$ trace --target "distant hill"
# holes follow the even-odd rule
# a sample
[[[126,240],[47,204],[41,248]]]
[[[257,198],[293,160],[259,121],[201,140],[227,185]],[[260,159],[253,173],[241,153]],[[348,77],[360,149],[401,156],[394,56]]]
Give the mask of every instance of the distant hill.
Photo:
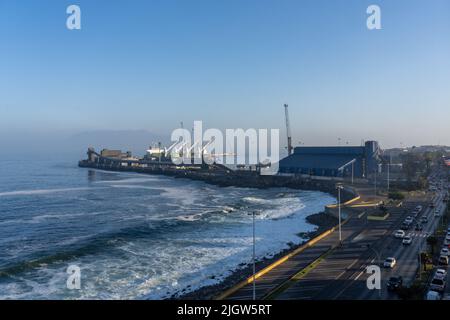
[[[81,149],[85,150],[89,147],[93,147],[98,151],[104,148],[113,149],[119,149],[123,151],[131,151],[135,154],[139,155],[143,155],[150,145],[156,145],[159,141],[166,145],[170,142],[170,137],[160,135],[144,130],[97,130],[95,131],[82,132],[69,137],[66,141],[67,145],[75,149]]]
[[[120,149],[124,151],[132,151],[133,154],[139,155],[143,155],[149,146],[160,141],[165,145],[170,144],[170,136],[163,136],[144,130],[96,130],[77,133],[60,131],[61,132],[41,132],[23,131],[9,132],[0,134],[0,150],[3,150],[3,158],[16,158],[20,157],[41,158],[53,158],[65,155],[75,159],[80,157],[84,157],[88,147],[93,147],[98,151],[104,148],[115,149]]]

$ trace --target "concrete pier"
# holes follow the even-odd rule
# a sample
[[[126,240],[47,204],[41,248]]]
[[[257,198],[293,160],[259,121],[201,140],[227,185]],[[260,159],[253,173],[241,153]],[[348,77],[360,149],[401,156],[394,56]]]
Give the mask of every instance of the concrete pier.
[[[79,167],[122,172],[133,172],[147,174],[171,176],[177,178],[183,178],[201,181],[207,183],[224,187],[230,186],[248,188],[266,188],[283,187],[295,189],[322,191],[336,196],[337,192],[336,188],[336,184],[343,181],[336,179],[316,179],[302,175],[260,175],[257,171],[239,170],[232,170],[220,164],[214,164],[186,165],[178,166],[169,161],[147,161],[139,159],[131,159],[109,158],[98,155],[93,150],[89,149],[88,154],[88,159],[79,161]],[[355,197],[355,191],[350,188],[346,188],[341,192],[342,201],[345,202]]]

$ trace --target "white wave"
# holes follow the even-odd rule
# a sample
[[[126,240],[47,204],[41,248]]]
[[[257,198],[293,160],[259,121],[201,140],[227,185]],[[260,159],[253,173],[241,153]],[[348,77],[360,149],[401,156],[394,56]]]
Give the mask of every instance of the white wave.
[[[230,213],[236,211],[236,209],[232,207],[228,206],[224,206],[222,209],[222,212],[225,213]]]
[[[31,195],[40,195],[57,193],[62,192],[82,191],[98,189],[103,189],[101,188],[83,187],[79,187],[77,188],[67,188],[51,189],[47,189],[25,190],[21,190],[5,192],[0,193],[0,197],[14,196]]]
[[[185,215],[177,216],[176,219],[183,221],[196,221],[201,219],[202,218],[202,214],[195,214],[193,215]]]
[[[243,200],[247,202],[254,203],[267,203],[268,200],[260,198],[254,197],[244,197]]]
[[[141,189],[152,190],[156,190],[156,191],[160,190],[160,189],[153,187],[146,186],[140,185],[135,185],[117,184],[111,184],[110,187],[117,188],[135,189]]]
[[[316,228],[305,221],[306,216],[323,210],[323,206],[334,201],[332,197],[319,192],[293,192],[286,189],[280,197],[280,191],[261,190],[257,193],[243,189],[210,187],[201,189],[189,183],[182,187],[176,181],[174,187],[146,186],[137,186],[164,191],[158,198],[158,202],[169,203],[174,207],[172,211],[158,211],[158,203],[149,201],[144,207],[140,206],[135,212],[142,217],[144,225],[147,221],[155,225],[157,220],[174,219],[190,222],[202,219],[206,224],[198,229],[194,223],[188,229],[189,223],[181,224],[183,232],[174,232],[168,230],[156,238],[139,238],[126,241],[111,239],[106,250],[100,253],[84,255],[75,261],[67,261],[64,266],[51,264],[21,275],[22,279],[14,283],[0,283],[0,298],[35,299],[113,299],[167,298],[176,293],[191,291],[203,286],[217,283],[230,274],[233,270],[244,267],[252,259],[252,221],[247,209],[239,209],[235,203],[244,200],[258,208],[258,219],[256,223],[256,254],[258,258],[269,257],[288,247],[287,242],[299,243],[303,240],[296,235],[300,232],[312,231]],[[69,264],[78,264],[82,269],[82,290],[67,291],[65,284],[67,277],[65,270]],[[132,183],[113,183],[113,187],[120,188],[137,187]],[[56,214],[48,214],[35,219],[50,219],[57,218]],[[70,238],[64,244],[69,245],[85,239]]]

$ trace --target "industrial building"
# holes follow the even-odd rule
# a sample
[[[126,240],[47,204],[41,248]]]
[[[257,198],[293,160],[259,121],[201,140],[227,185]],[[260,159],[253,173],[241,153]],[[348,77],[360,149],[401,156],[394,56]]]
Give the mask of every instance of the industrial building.
[[[315,176],[344,177],[367,178],[372,174],[379,171],[381,162],[381,151],[377,141],[368,141],[362,146],[343,146],[321,147],[295,147],[293,153],[280,161],[279,170],[280,173],[306,174]]]

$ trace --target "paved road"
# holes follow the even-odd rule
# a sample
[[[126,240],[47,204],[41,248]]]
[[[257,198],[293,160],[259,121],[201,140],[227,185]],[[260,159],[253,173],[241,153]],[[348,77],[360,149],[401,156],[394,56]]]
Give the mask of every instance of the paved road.
[[[420,233],[415,232],[411,232],[413,236],[413,242],[411,245],[407,246],[401,244],[401,240],[393,239],[398,243],[390,248],[384,255],[385,257],[392,256],[397,259],[397,266],[393,269],[382,269],[382,292],[381,297],[384,299],[395,299],[396,295],[387,291],[386,284],[391,276],[403,276],[404,284],[409,285],[414,281],[419,267],[419,252],[426,248],[426,238],[435,231],[440,222],[440,219],[434,217],[434,209],[428,208],[421,215],[428,215],[429,222],[424,226],[424,230]],[[375,299],[378,297],[377,293],[369,290],[365,290],[364,294],[359,297],[361,299]],[[436,207],[443,214],[445,207],[442,201],[442,195],[440,195],[435,199]],[[367,275],[361,278],[365,281]]]
[[[427,207],[433,197],[429,194],[427,197],[413,201],[405,201],[403,207],[398,207],[389,208],[390,216],[386,221],[368,221],[365,216],[361,217],[352,216],[342,230],[343,246],[338,246],[338,232],[336,231],[313,246],[256,280],[256,299],[267,298],[270,292],[270,298],[287,300],[294,299],[392,299],[397,297],[386,290],[386,283],[391,276],[402,275],[405,284],[411,283],[416,276],[419,265],[418,254],[426,244],[426,238],[435,230],[440,220],[434,217],[434,209]],[[401,224],[407,215],[411,215],[411,211],[419,204],[424,208],[416,219],[420,219],[424,215],[428,216],[429,220],[422,231],[411,230],[407,232],[413,237],[413,243],[406,246],[402,244],[400,239],[395,239],[392,234]],[[366,284],[368,275],[365,271],[368,265],[376,264],[380,265],[388,255],[397,258],[397,266],[393,269],[382,269],[382,290],[368,290]],[[227,298],[235,300],[252,299],[253,285],[249,284]],[[329,252],[323,259],[317,267],[301,277],[293,276],[327,251]],[[443,196],[441,192],[433,199],[442,214],[445,206],[442,200]]]
[[[282,293],[277,296],[277,299],[357,299],[356,292],[367,291],[365,280],[365,269],[367,265],[376,264],[377,257],[376,253],[390,250],[398,246],[397,241],[399,240],[391,238],[391,233],[398,227],[406,216],[419,202],[406,202],[403,208],[392,208],[389,210],[391,215],[386,221],[367,221],[365,217],[361,217],[361,221],[365,226],[350,238],[346,239],[342,248],[337,249],[312,271],[291,286]],[[384,259],[383,253],[380,253],[380,260]],[[422,205],[426,202],[420,202]],[[368,248],[369,245],[372,249]]]
[[[427,208],[422,214],[429,216],[429,221],[422,232],[411,232],[413,239],[413,243],[408,246],[401,245],[401,240],[393,238],[381,240],[387,244],[382,247],[381,252],[382,259],[389,256],[394,256],[397,260],[397,266],[393,269],[382,269],[382,290],[368,290],[366,284],[368,275],[363,268],[353,279],[353,283],[343,292],[336,298],[343,299],[397,299],[396,295],[387,291],[386,284],[391,276],[402,276],[406,285],[410,284],[414,281],[419,265],[418,255],[421,250],[425,248],[426,244],[426,237],[433,233],[440,222],[440,218],[434,218],[434,209]],[[446,206],[442,203],[442,194],[435,199],[438,209],[442,214]]]
[[[284,263],[272,270],[256,280],[256,299],[262,299],[268,295],[271,291],[279,286],[294,275],[294,274],[303,269],[326,252],[339,243],[339,235],[336,229],[336,231],[313,246],[308,248],[304,251],[288,260]],[[351,218],[342,228],[342,239],[346,239],[353,235],[364,227],[364,225],[360,219],[355,219]],[[237,300],[252,299],[253,289],[253,284],[250,283],[227,298],[228,299]]]

